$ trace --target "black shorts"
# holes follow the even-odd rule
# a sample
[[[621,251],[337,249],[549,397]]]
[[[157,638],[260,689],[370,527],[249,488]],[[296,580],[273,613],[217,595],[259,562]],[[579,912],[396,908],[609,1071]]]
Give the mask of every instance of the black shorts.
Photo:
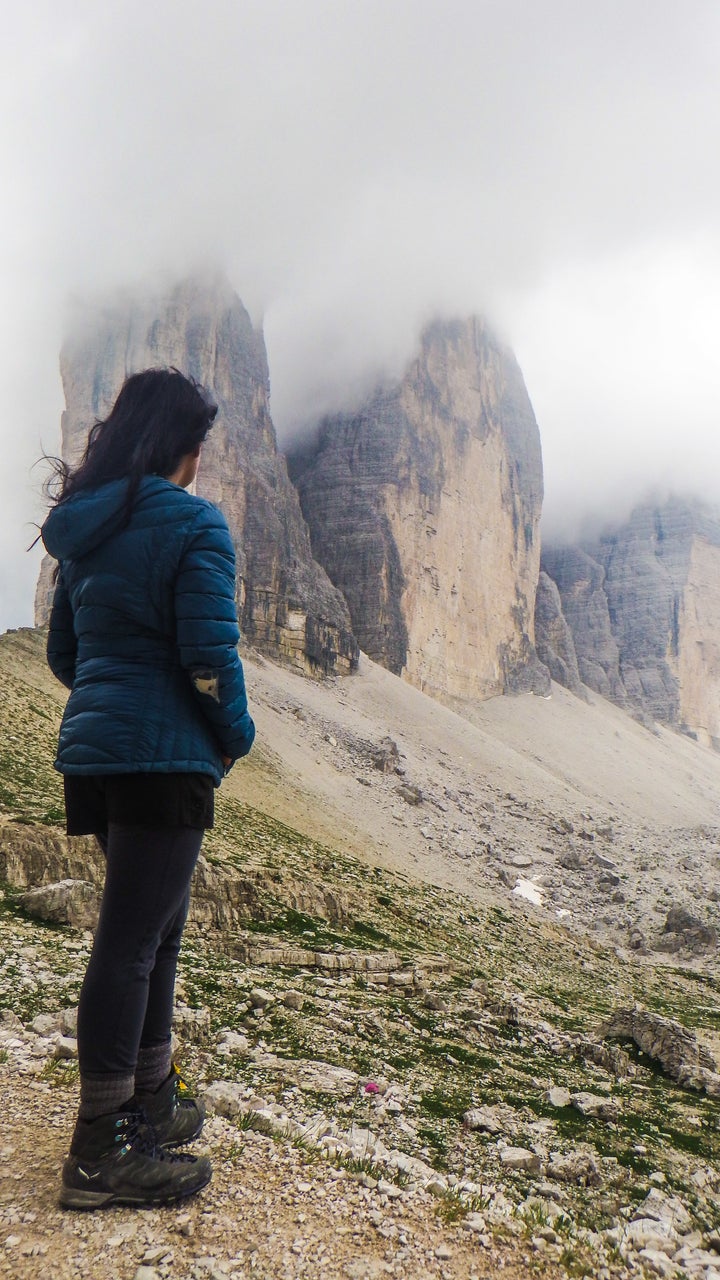
[[[137,773],[110,775],[63,775],[67,828],[68,835],[106,834],[109,823],[126,826],[161,827],[188,827],[201,830],[212,828],[214,820],[214,781],[208,773]]]

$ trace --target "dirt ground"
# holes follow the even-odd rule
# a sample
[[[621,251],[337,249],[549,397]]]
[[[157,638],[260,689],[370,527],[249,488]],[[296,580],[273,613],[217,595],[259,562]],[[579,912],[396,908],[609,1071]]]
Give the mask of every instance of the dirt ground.
[[[189,1280],[228,1277],[257,1280],[375,1280],[387,1276],[417,1280],[487,1280],[501,1273],[510,1280],[541,1274],[549,1280],[564,1273],[536,1254],[528,1241],[484,1246],[475,1232],[441,1221],[435,1200],[426,1193],[408,1194],[391,1202],[350,1175],[309,1157],[307,1153],[253,1131],[240,1132],[218,1116],[209,1120],[197,1148],[213,1158],[214,1178],[205,1192],[178,1204],[141,1210],[117,1207],[91,1213],[62,1212],[56,1205],[60,1170],[72,1125],[74,1096],[37,1079],[9,1078],[6,1068],[0,1068],[5,1113],[0,1153],[0,1275],[21,1280],[135,1280]]]

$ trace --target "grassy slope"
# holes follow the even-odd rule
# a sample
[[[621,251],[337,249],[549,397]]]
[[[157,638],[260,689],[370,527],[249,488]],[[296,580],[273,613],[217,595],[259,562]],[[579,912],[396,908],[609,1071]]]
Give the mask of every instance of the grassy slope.
[[[438,1167],[488,1183],[501,1175],[495,1140],[463,1129],[459,1120],[470,1104],[504,1103],[514,1110],[517,1144],[542,1140],[551,1150],[572,1151],[581,1140],[603,1159],[603,1197],[571,1189],[573,1220],[607,1226],[618,1206],[639,1200],[648,1192],[648,1174],[659,1169],[707,1228],[720,1225],[720,1215],[699,1192],[692,1174],[720,1160],[717,1103],[677,1088],[636,1057],[638,1075],[628,1084],[552,1045],[543,1021],[558,1033],[590,1033],[613,1008],[635,1001],[711,1034],[720,1031],[720,997],[714,977],[685,969],[629,962],[542,920],[519,904],[512,913],[492,904],[480,907],[447,892],[361,865],[337,849],[326,848],[233,798],[220,797],[216,830],[207,837],[206,852],[211,861],[263,869],[259,910],[237,937],[224,938],[220,949],[191,934],[185,947],[182,982],[187,1003],[210,1008],[214,1027],[237,1027],[287,1058],[317,1058],[402,1082],[409,1100],[404,1111],[416,1134],[393,1132],[390,1144],[426,1154]],[[22,631],[0,637],[0,665],[6,697],[0,706],[0,812],[12,823],[58,823],[62,789],[50,763],[63,696],[43,667],[43,636]],[[0,920],[0,941],[5,958],[0,975],[0,1004],[26,1017],[75,999],[88,943],[87,936],[26,921],[7,891]],[[403,964],[424,969],[430,990],[444,998],[446,1010],[429,1010],[420,989],[376,985],[363,974],[321,978],[310,969],[244,968],[233,955],[248,938],[313,948],[396,950]],[[347,919],[333,924],[289,909],[284,886],[288,878],[331,887],[351,904]],[[616,1124],[584,1119],[573,1109],[554,1110],[543,1098],[550,1083],[612,1095],[622,1108]],[[215,1058],[196,1050],[196,1069],[203,1075],[245,1079],[266,1096],[282,1090],[277,1075],[243,1059]],[[248,1012],[243,998],[254,984],[279,993],[291,986],[306,996],[302,1013],[276,1003],[262,1019]],[[306,1113],[319,1106],[348,1121],[374,1123],[369,1100],[345,1102],[304,1092],[301,1101]],[[531,1187],[525,1176],[501,1174],[519,1202]],[[512,995],[522,996],[518,1015],[505,1007]],[[59,1082],[70,1078],[73,1067],[53,1068]]]

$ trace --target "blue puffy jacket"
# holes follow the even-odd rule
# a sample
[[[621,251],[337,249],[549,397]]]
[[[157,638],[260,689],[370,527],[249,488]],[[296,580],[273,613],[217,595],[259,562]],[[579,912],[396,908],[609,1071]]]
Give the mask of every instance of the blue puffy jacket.
[[[138,772],[197,772],[211,774],[218,785],[225,771],[221,756],[237,759],[250,751],[256,729],[248,713],[242,665],[238,655],[234,549],[225,519],[214,505],[159,477],[149,475],[142,480],[128,524],[126,518],[127,480],[117,481],[81,492],[51,510],[41,533],[48,552],[60,562],[48,637],[48,660],[52,671],[71,691],[62,722],[55,768],[65,774],[108,774]]]

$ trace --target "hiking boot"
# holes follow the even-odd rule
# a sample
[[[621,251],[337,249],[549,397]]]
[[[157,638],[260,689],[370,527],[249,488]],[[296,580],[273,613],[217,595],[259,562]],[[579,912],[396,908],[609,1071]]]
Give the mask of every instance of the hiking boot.
[[[202,1129],[205,1117],[204,1106],[190,1095],[189,1088],[174,1063],[170,1075],[156,1092],[136,1091],[136,1099],[154,1130],[159,1144],[168,1147],[173,1147],[189,1142],[198,1136]]]
[[[68,1156],[63,1167],[60,1205],[64,1208],[92,1210],[113,1204],[144,1205],[160,1204],[189,1196],[203,1188],[211,1178],[212,1168],[208,1158],[166,1152],[156,1141],[154,1134],[141,1110],[124,1110],[99,1117],[91,1122],[78,1120]]]

